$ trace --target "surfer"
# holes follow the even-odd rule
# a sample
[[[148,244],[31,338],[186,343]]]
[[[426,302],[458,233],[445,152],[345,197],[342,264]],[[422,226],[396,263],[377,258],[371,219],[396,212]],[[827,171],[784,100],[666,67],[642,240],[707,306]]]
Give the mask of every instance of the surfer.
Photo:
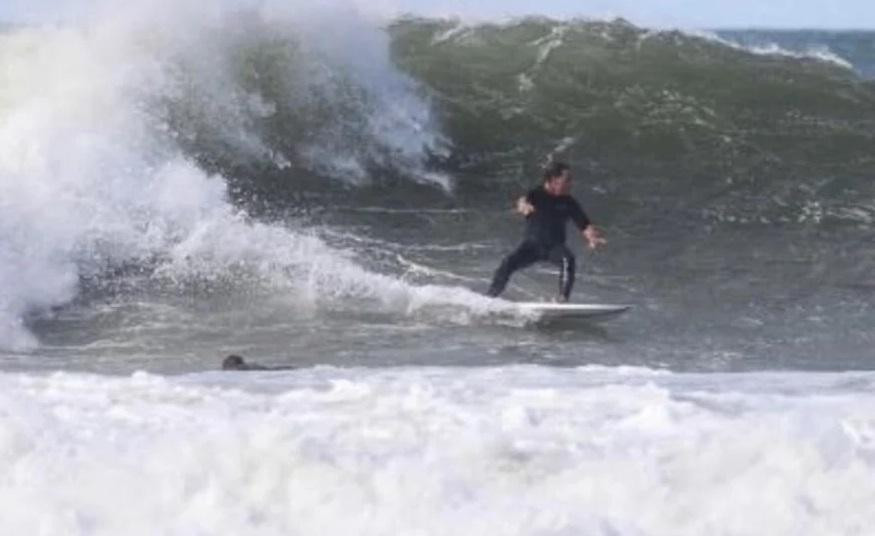
[[[241,356],[234,354],[230,354],[222,361],[222,370],[265,370],[265,367],[255,364],[247,363]]]
[[[222,361],[222,369],[228,371],[228,370],[243,371],[255,371],[278,370],[292,370],[294,367],[274,366],[264,366],[259,364],[247,362],[241,356],[234,354],[230,354]]]
[[[591,250],[608,243],[593,225],[579,204],[570,194],[572,179],[569,165],[556,161],[545,170],[542,184],[517,200],[516,211],[527,219],[525,237],[522,243],[504,259],[495,273],[487,295],[495,297],[502,293],[513,273],[540,261],[547,261],[560,267],[559,282],[559,301],[568,302],[574,282],[576,259],[566,245],[566,225],[569,219],[575,224]]]

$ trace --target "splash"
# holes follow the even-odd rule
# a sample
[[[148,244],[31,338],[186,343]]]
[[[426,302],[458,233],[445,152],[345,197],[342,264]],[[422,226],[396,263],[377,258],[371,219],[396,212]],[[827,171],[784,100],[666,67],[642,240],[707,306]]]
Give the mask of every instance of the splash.
[[[145,2],[103,12],[85,24],[58,27],[17,28],[0,35],[0,287],[0,346],[21,350],[37,343],[24,325],[26,314],[66,303],[77,294],[79,281],[126,263],[150,264],[156,276],[172,281],[216,277],[241,268],[261,281],[309,296],[346,294],[383,297],[384,301],[397,301],[397,294],[416,294],[416,289],[360,268],[347,253],[330,248],[304,229],[253,223],[228,201],[227,170],[253,165],[281,170],[292,166],[301,174],[320,174],[339,183],[370,181],[391,167],[402,169],[410,179],[450,187],[445,178],[426,169],[424,162],[440,145],[440,135],[431,122],[429,103],[421,98],[414,83],[391,66],[384,34],[353,6],[341,4],[319,11],[270,8],[231,11],[218,2]]]

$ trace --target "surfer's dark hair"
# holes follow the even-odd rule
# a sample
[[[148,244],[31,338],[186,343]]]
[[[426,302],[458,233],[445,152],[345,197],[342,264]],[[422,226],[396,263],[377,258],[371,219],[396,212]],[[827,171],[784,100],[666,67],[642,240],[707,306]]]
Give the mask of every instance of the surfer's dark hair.
[[[227,356],[224,360],[221,367],[225,370],[231,370],[243,368],[246,365],[244,360],[240,355],[232,354]]]
[[[551,179],[560,177],[566,171],[570,170],[570,166],[563,162],[553,162],[546,167],[544,171],[544,180],[547,181],[551,180]]]

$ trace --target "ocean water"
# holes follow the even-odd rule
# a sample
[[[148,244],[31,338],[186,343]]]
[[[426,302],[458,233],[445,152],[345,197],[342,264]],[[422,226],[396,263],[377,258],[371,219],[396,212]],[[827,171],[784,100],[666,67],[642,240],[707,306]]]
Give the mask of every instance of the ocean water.
[[[159,2],[106,11],[73,25],[9,27],[0,32],[0,454],[0,532],[8,534],[759,534],[866,534],[872,525],[875,494],[875,321],[875,160],[873,156],[875,33],[655,31],[616,21],[526,19],[491,23],[409,18],[382,21],[351,5],[230,9],[221,3]],[[574,300],[634,304],[632,312],[603,324],[539,321],[482,294],[500,258],[515,246],[523,227],[509,207],[549,159],[568,160],[575,173],[574,193],[610,242],[594,253],[571,241],[580,265]],[[515,275],[506,299],[551,299],[557,274],[547,265]],[[221,359],[231,352],[282,371],[222,372]]]

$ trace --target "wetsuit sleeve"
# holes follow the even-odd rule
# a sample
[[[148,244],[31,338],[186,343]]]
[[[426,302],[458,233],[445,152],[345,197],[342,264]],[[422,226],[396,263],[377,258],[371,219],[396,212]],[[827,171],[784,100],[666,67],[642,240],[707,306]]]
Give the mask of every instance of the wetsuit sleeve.
[[[578,229],[582,231],[586,229],[591,223],[589,218],[580,205],[576,200],[572,200],[572,206],[571,217]]]

